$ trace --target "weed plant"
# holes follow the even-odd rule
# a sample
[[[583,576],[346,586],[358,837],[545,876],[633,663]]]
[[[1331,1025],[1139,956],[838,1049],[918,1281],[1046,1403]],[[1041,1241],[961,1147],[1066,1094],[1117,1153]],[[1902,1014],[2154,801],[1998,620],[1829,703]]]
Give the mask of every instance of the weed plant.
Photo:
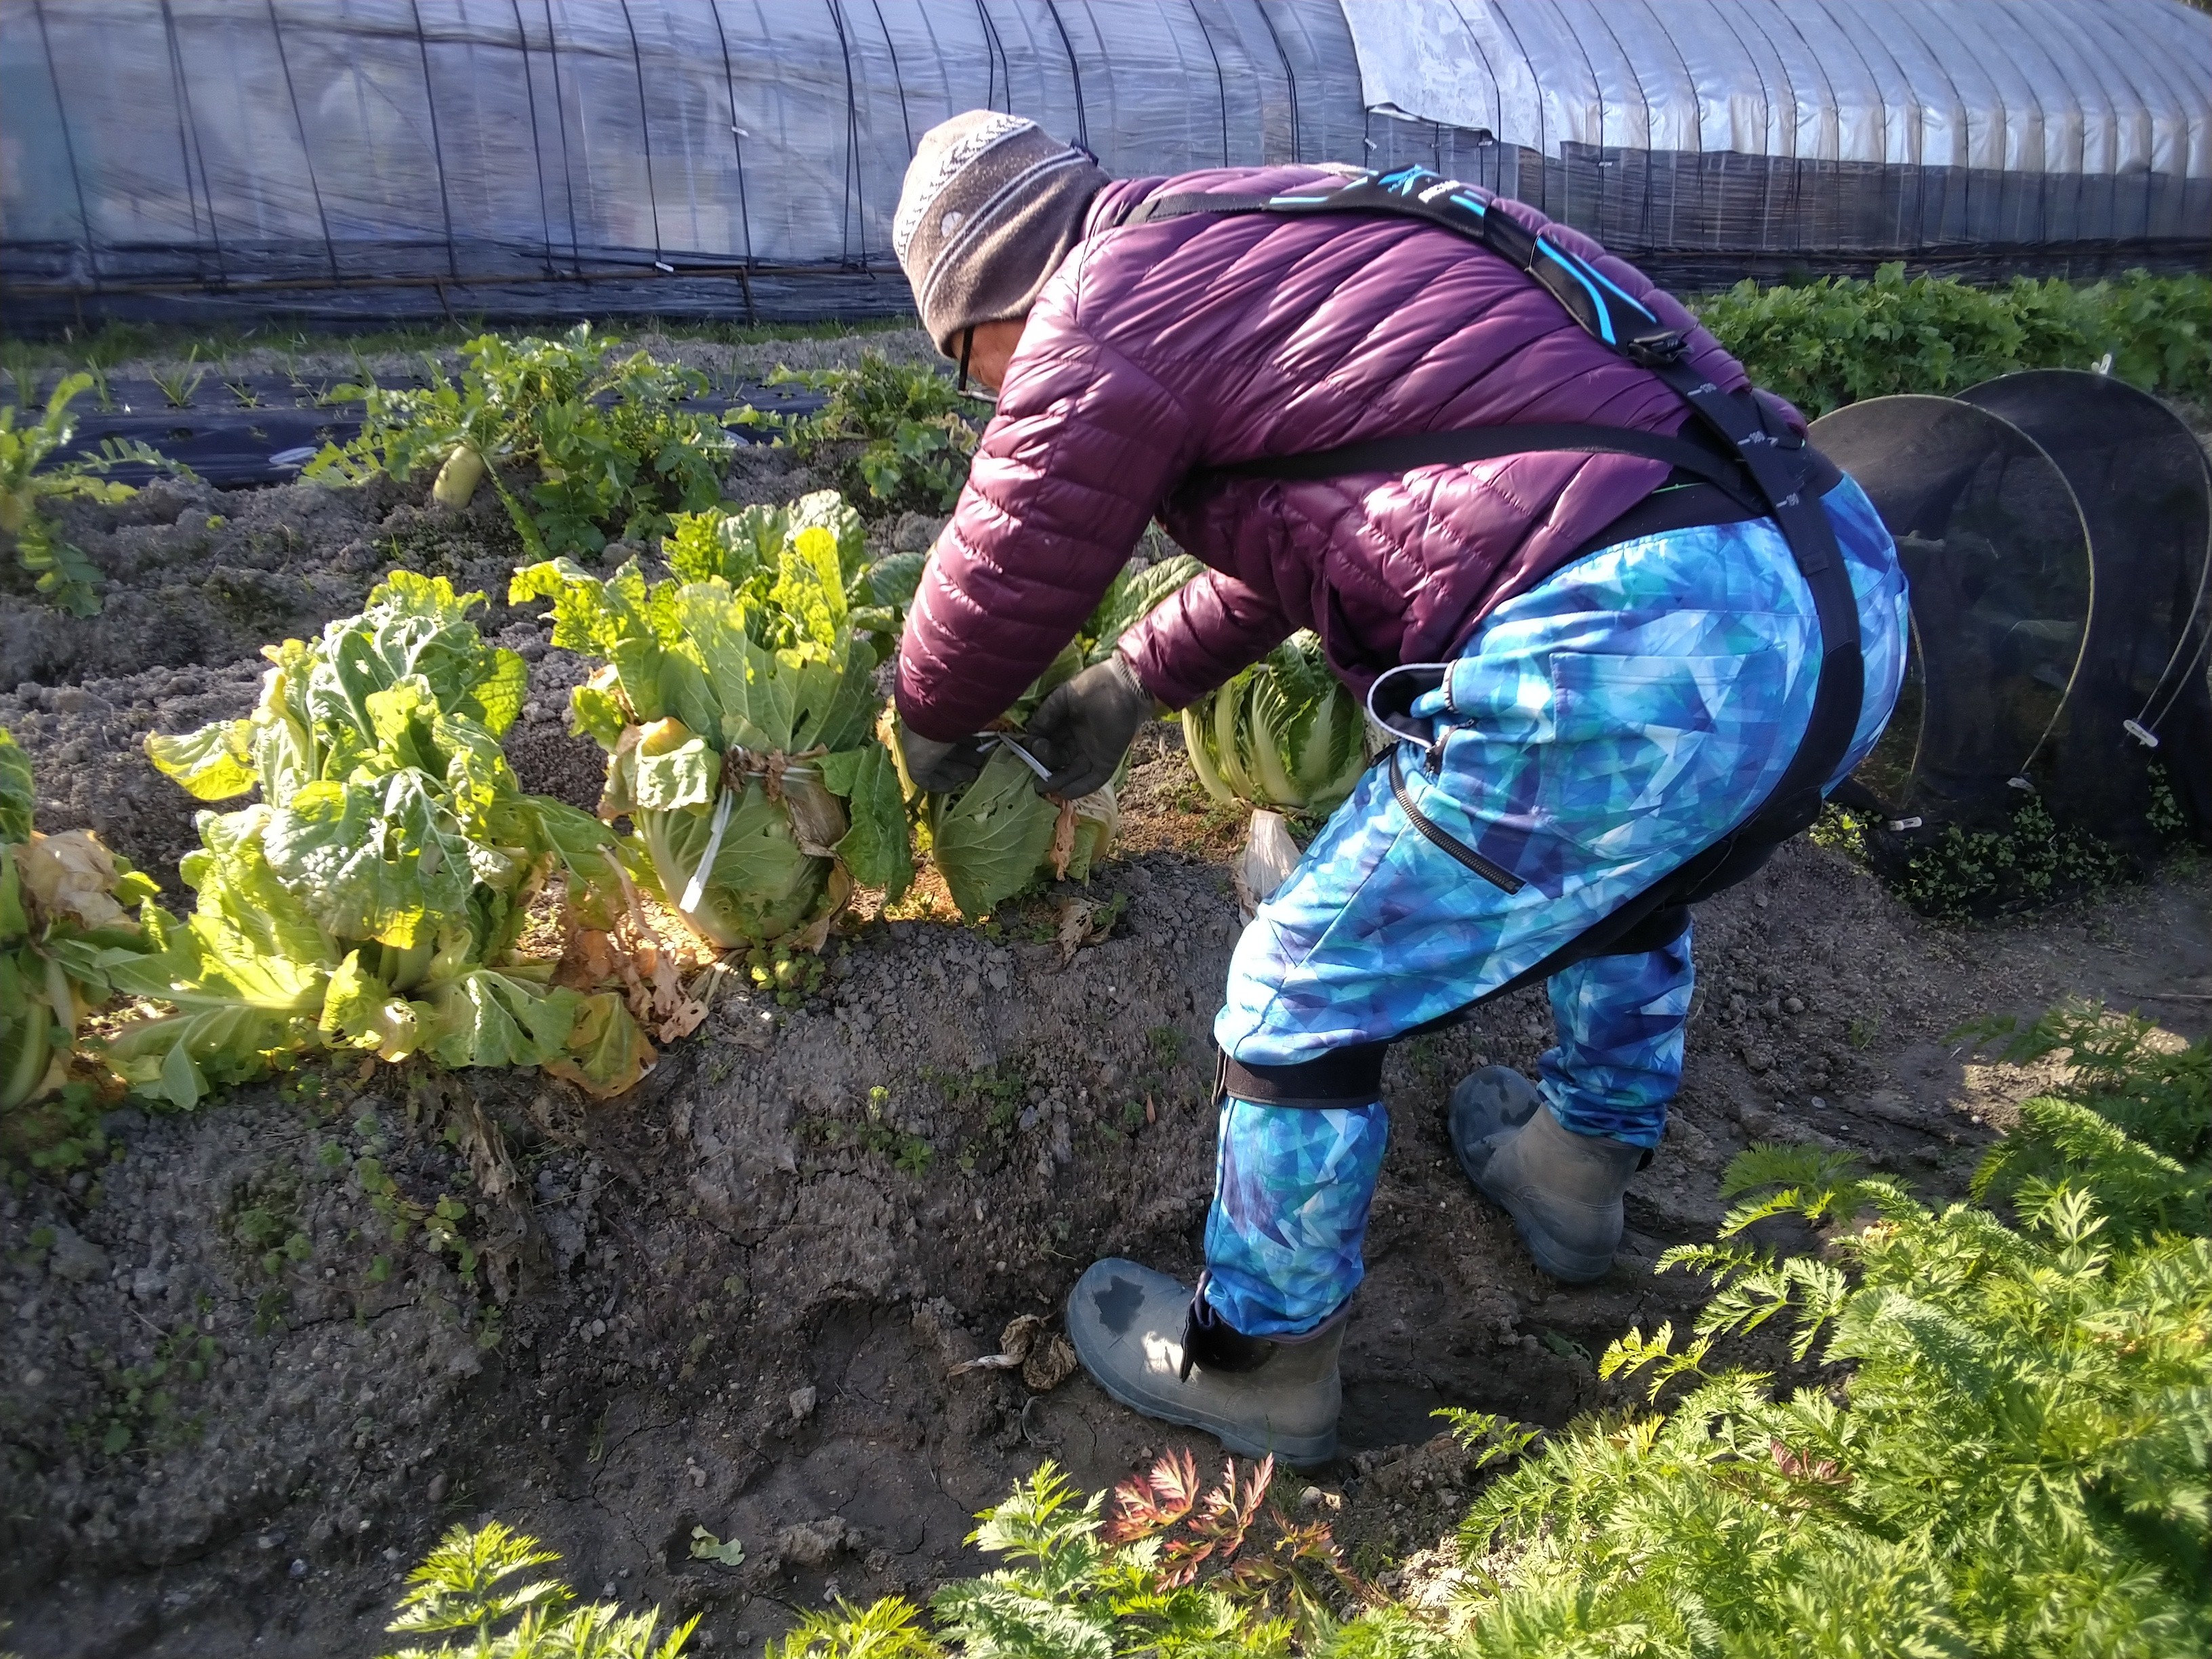
[[[2176,845],[2187,839],[2191,827],[2190,821],[2178,800],[2170,775],[2164,763],[2154,763],[2149,769],[2149,803],[2145,817],[2146,825],[2163,842]]]
[[[2133,878],[2137,869],[2127,854],[2087,833],[2060,828],[2040,801],[2031,798],[2020,805],[2004,830],[1978,831],[1951,826],[1938,838],[1899,856],[1881,854],[1861,815],[1828,803],[1809,831],[1811,842],[1873,868],[1899,896],[1917,911],[1943,921],[1959,921],[2021,910],[2094,892]],[[2188,827],[2161,775],[2154,774],[2150,823],[2154,831],[2171,840],[2185,835]]]
[[[1550,1659],[1552,1656],[2198,1656],[2212,1643],[2212,1046],[2179,1047],[2144,1022],[2069,1006],[2023,1028],[1993,1020],[1960,1034],[2020,1061],[2066,1054],[2063,1086],[2023,1107],[2021,1127],[1988,1156],[1969,1202],[1930,1207],[1893,1182],[1860,1176],[1844,1156],[1804,1146],[1752,1148],[1730,1168],[1723,1191],[1740,1199],[1716,1243],[1668,1251],[1661,1269],[1703,1273],[1716,1291],[1686,1340],[1668,1327],[1624,1335],[1597,1362],[1606,1377],[1642,1376],[1655,1410],[1585,1418],[1554,1437],[1480,1413],[1443,1413],[1480,1466],[1509,1464],[1463,1521],[1449,1604],[1414,1611],[1346,1565],[1324,1526],[1297,1522],[1271,1501],[1269,1465],[1204,1490],[1186,1455],[1118,1490],[1111,1518],[1047,1464],[983,1516],[971,1540],[1005,1565],[939,1590],[927,1611],[900,1597],[804,1615],[770,1659],[938,1659],[938,1656],[1313,1655]],[[1789,1352],[1814,1379],[1784,1395],[1768,1373],[1713,1363],[1719,1346],[1773,1322],[1790,1326]],[[550,1559],[500,1528],[450,1534],[415,1580],[489,1559]],[[1824,1231],[1826,1244],[1788,1255],[1744,1241],[1751,1228],[1786,1216]],[[565,1652],[503,1642],[474,1616],[438,1627],[475,1633],[441,1654]],[[573,1605],[556,1585],[537,1592],[560,1617]],[[533,1601],[519,1595],[496,1605],[518,1620]]]
[[[65,456],[74,440],[76,422],[70,405],[95,382],[90,374],[65,376],[55,387],[40,419],[21,425],[16,405],[0,405],[0,536],[14,543],[21,568],[34,578],[35,591],[59,608],[82,617],[100,611],[100,574],[80,550],[64,539],[46,509],[52,503],[75,499],[114,503],[135,494],[131,487],[105,476],[118,464],[135,462],[189,477],[190,470],[163,457],[143,444],[110,437],[93,455]]]
[[[871,350],[856,368],[801,372],[781,368],[769,376],[769,385],[800,384],[827,393],[826,404],[814,415],[788,416],[748,410],[740,421],[777,429],[800,460],[811,463],[845,445],[858,443],[858,451],[840,463],[839,487],[850,495],[864,491],[890,510],[950,511],[965,482],[977,436],[970,417],[980,410],[980,400],[963,398],[951,380],[927,367],[895,363]]]
[[[1969,830],[1951,825],[1936,842],[1911,852],[1891,884],[1899,896],[1916,909],[1939,919],[1957,920],[2027,908],[2093,891],[2126,880],[2136,872],[2127,855],[2084,831],[2060,828],[2039,799],[2030,796],[2016,809],[2006,830]]]

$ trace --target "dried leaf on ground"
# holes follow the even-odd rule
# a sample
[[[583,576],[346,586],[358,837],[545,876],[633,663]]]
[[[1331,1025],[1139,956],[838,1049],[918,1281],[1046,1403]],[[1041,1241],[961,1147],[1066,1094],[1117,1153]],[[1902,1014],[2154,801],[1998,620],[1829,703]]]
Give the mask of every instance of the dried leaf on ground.
[[[1048,1392],[1060,1385],[1079,1369],[1080,1362],[1068,1338],[1059,1333],[1052,1333],[1031,1349],[1021,1369],[1024,1383],[1036,1393]]]
[[[953,1376],[985,1370],[1020,1370],[1024,1382],[1035,1391],[1044,1392],[1056,1387],[1075,1370],[1080,1363],[1066,1336],[1048,1330],[1045,1316],[1026,1313],[1012,1320],[1001,1332],[1000,1351],[951,1366],[948,1374]]]

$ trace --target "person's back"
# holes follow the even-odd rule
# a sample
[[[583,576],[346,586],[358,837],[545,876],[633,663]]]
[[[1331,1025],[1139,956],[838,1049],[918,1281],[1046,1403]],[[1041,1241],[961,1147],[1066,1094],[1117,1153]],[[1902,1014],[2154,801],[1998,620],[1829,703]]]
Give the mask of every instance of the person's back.
[[[1069,1295],[1067,1329],[1085,1368],[1113,1396],[1151,1415],[1208,1428],[1232,1449],[1316,1462],[1334,1448],[1338,1355],[1389,1125],[1379,1085],[1388,1044],[1520,982],[1547,981],[1559,1036],[1535,1081],[1492,1066],[1461,1081],[1446,1111],[1449,1138],[1476,1188],[1507,1211],[1540,1268],[1572,1282],[1610,1269],[1628,1180],[1659,1143],[1680,1074],[1692,979],[1689,902],[1762,858],[1873,745],[1902,682],[1905,590],[1888,534],[1862,492],[1807,447],[1795,412],[1745,393],[1742,373],[1672,299],[1575,234],[1433,177],[1272,170],[1115,183],[1024,122],[979,112],[932,131],[908,174],[897,246],[939,348],[1003,388],[958,507],[932,553],[900,647],[899,736],[910,773],[926,788],[957,787],[981,762],[973,739],[1063,648],[1155,515],[1210,568],[1038,706],[1026,731],[1065,799],[1102,787],[1154,708],[1191,701],[1303,626],[1320,633],[1336,671],[1403,739],[1360,781],[1239,939],[1215,1029],[1223,1077],[1217,1182],[1196,1289],[1127,1261],[1095,1262]],[[1466,200],[1468,218],[1435,224],[1382,196],[1415,190]],[[1536,261],[1589,292],[1585,307],[1533,276]],[[1612,324],[1616,313],[1643,326],[1640,367]],[[1208,210],[1206,192],[1244,198],[1237,211]]]
[[[1255,659],[1294,628],[1313,628],[1358,690],[1383,665],[1447,655],[1489,609],[1545,577],[1666,478],[1666,464],[1632,456],[1534,453],[1400,479],[1369,476],[1286,485],[1206,477],[1207,470],[1267,455],[1308,453],[1382,435],[1516,423],[1586,422],[1673,433],[1690,412],[1656,377],[1586,334],[1547,293],[1503,260],[1449,231],[1396,218],[1194,215],[1113,229],[1123,212],[1152,196],[1271,194],[1338,180],[1314,167],[1224,170],[1108,184],[1090,206],[1084,239],[1037,296],[952,533],[917,600],[915,672],[901,679],[902,711],[919,725],[971,729],[1010,702],[1046,664],[1155,510],[1177,544],[1242,584],[1243,593],[1201,580],[1140,627],[1131,647],[1141,678],[1163,700],[1184,702]],[[1726,391],[1746,384],[1742,370],[1675,301],[1591,241],[1516,204],[1504,210],[1577,253],[1689,337],[1691,363]],[[1000,662],[988,674],[944,641],[987,633]],[[1032,416],[1053,420],[1054,450],[1046,467],[1023,453]],[[1018,534],[1030,556],[1007,559],[1000,544]],[[940,675],[933,664],[957,655],[963,667]]]

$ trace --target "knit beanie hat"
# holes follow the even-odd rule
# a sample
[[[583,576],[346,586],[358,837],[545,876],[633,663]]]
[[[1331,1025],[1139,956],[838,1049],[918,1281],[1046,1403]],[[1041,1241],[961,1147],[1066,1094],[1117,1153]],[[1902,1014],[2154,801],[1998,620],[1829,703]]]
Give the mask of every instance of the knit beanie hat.
[[[915,294],[922,324],[943,354],[953,356],[960,332],[976,325],[1023,316],[1068,251],[1080,240],[1085,210],[1109,178],[1085,151],[1058,143],[1030,119],[980,109],[953,117],[925,132],[906,174],[893,232],[893,246]]]

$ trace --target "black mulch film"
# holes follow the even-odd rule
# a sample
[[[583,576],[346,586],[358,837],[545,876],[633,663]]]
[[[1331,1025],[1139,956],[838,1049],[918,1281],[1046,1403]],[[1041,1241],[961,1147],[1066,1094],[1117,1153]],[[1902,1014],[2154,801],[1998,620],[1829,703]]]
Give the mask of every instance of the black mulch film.
[[[345,444],[362,432],[362,401],[338,397],[338,376],[308,383],[277,374],[220,379],[210,373],[190,390],[183,407],[172,404],[168,393],[153,381],[111,380],[105,408],[87,394],[72,404],[77,432],[70,450],[54,459],[95,455],[108,439],[136,440],[183,465],[218,488],[234,489],[289,482],[325,443]],[[780,416],[811,414],[821,409],[826,395],[801,385],[775,386],[744,381],[718,385],[701,398],[696,406],[719,414],[748,406]],[[117,466],[110,476],[134,485],[149,482],[155,470],[131,463]],[[394,379],[395,387],[428,383]]]

